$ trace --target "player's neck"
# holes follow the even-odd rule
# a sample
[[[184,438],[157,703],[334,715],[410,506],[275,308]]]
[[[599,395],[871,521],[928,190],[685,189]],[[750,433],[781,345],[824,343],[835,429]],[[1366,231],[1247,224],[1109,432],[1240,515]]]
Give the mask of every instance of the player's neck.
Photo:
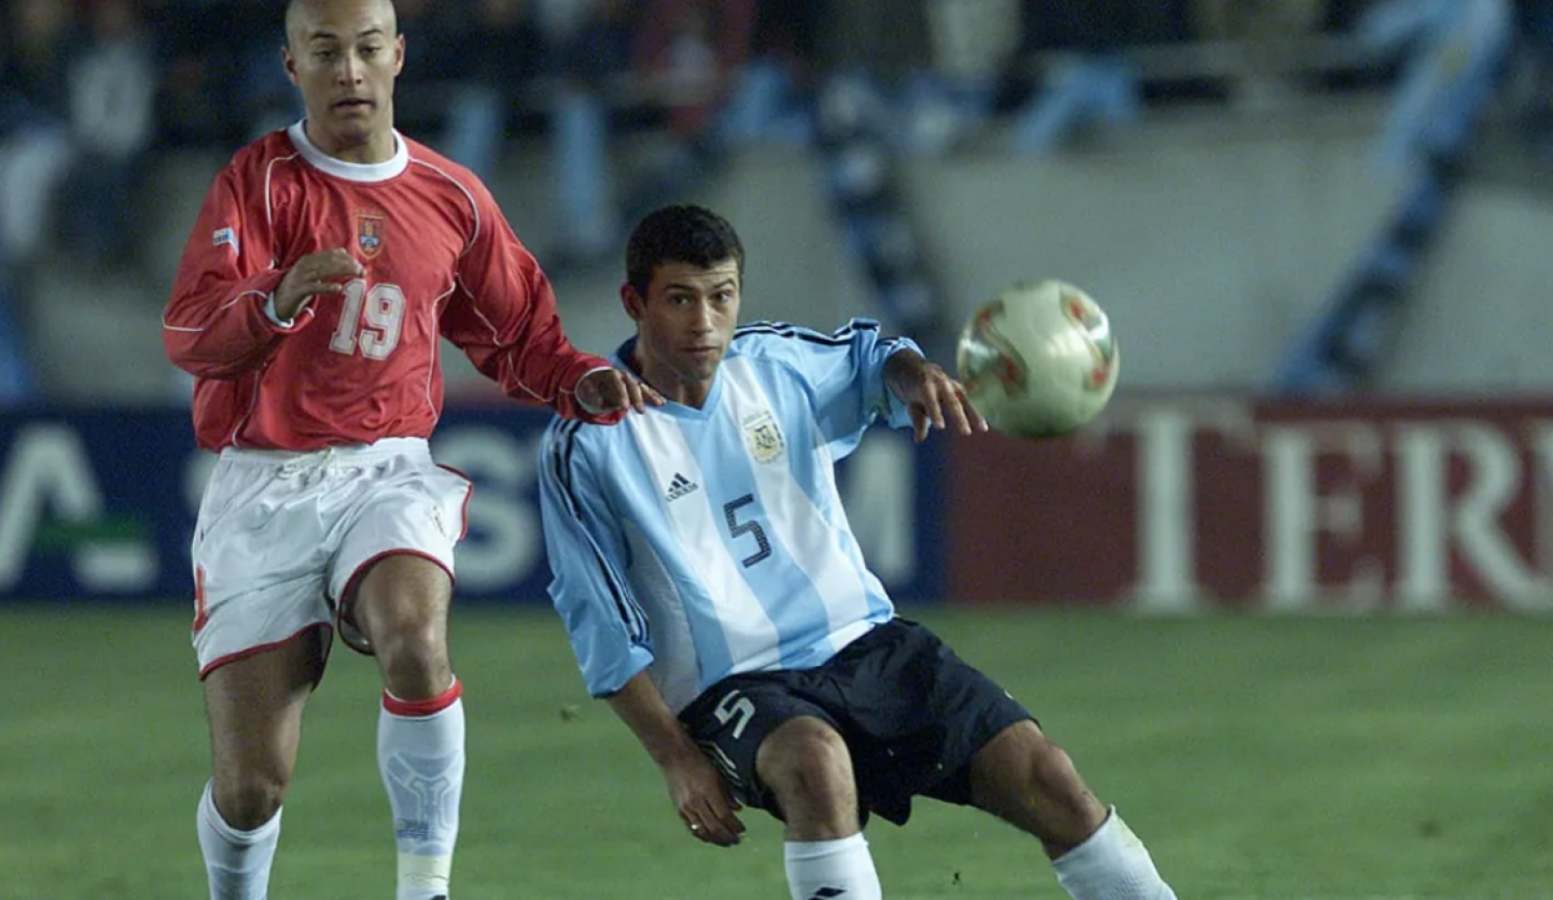
[[[711,382],[700,382],[692,383],[676,382],[676,389],[670,398],[684,406],[696,409],[702,409],[710,395],[711,389]]]
[[[397,138],[391,128],[384,129],[371,135],[362,141],[346,141],[337,136],[328,134],[319,129],[315,121],[310,118],[304,124],[304,130],[307,138],[319,151],[332,158],[348,163],[370,165],[386,162],[393,158],[397,149]]]
[[[712,381],[686,381],[672,372],[654,373],[649,371],[643,374],[643,379],[666,399],[686,407],[697,409],[703,408],[711,392]]]
[[[690,408],[702,409],[711,393],[713,380],[698,381],[684,379],[670,366],[649,364],[643,358],[639,350],[628,361],[629,366],[640,378],[667,400]]]

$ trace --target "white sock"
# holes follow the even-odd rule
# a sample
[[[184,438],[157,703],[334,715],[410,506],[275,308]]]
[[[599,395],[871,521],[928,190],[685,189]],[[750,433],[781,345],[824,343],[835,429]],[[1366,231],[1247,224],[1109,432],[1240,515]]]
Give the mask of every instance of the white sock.
[[[269,821],[250,831],[234,829],[222,818],[213,801],[211,783],[207,782],[200,799],[197,812],[197,833],[207,871],[211,900],[264,900],[281,827],[281,813],[279,809]]]
[[[465,718],[460,696],[462,687],[457,680],[444,694],[425,700],[403,701],[385,692],[378,730],[378,760],[393,814],[398,853],[398,875],[397,900],[434,900],[447,897],[459,819],[459,807],[465,767]]]
[[[1052,862],[1060,885],[1075,900],[1176,900],[1176,894],[1162,879],[1145,847],[1112,807],[1105,822],[1087,840]]]
[[[882,900],[882,891],[873,860],[864,836],[861,832],[846,838],[813,842],[786,842],[784,849],[785,870],[792,900]]]

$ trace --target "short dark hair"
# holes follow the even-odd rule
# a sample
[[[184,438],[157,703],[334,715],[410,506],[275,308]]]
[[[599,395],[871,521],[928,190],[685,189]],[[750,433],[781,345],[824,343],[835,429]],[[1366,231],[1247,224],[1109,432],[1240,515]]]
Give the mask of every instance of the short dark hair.
[[[626,257],[627,281],[645,298],[655,269],[667,262],[679,262],[707,268],[729,259],[735,260],[741,283],[744,270],[744,249],[733,226],[720,215],[704,207],[688,204],[676,204],[660,208],[646,215],[634,229],[627,244]]]

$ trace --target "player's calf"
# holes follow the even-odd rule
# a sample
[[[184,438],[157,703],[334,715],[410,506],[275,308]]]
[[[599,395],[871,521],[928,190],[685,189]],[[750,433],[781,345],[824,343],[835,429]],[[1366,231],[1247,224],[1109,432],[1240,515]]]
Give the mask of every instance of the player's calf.
[[[1040,839],[1053,859],[1092,836],[1106,818],[1106,810],[1084,784],[1068,754],[1041,732],[1034,722],[1027,721],[1006,728],[976,754],[970,770],[974,804]]]
[[[1040,839],[1064,890],[1075,900],[1176,900],[1173,890],[1163,881],[1144,845],[1114,810],[1102,806],[1083,782],[1067,753],[1045,736],[1033,722],[1026,721],[1006,728],[973,758],[971,775],[974,804]]]
[[[378,731],[378,761],[393,815],[398,858],[397,900],[433,900],[447,897],[454,851],[458,836],[460,805],[465,769],[465,717],[461,699],[462,685],[456,681],[446,691],[426,699],[409,701],[384,693]]]

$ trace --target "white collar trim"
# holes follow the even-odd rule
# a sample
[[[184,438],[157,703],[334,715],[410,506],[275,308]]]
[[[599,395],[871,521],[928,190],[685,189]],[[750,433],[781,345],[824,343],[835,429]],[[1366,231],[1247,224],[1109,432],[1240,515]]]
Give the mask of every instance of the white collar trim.
[[[346,180],[363,183],[379,182],[398,176],[409,166],[409,156],[407,144],[397,130],[393,131],[396,147],[394,155],[384,162],[367,164],[346,162],[327,155],[310,141],[306,134],[303,120],[288,127],[287,134],[305,160],[325,173]]]

